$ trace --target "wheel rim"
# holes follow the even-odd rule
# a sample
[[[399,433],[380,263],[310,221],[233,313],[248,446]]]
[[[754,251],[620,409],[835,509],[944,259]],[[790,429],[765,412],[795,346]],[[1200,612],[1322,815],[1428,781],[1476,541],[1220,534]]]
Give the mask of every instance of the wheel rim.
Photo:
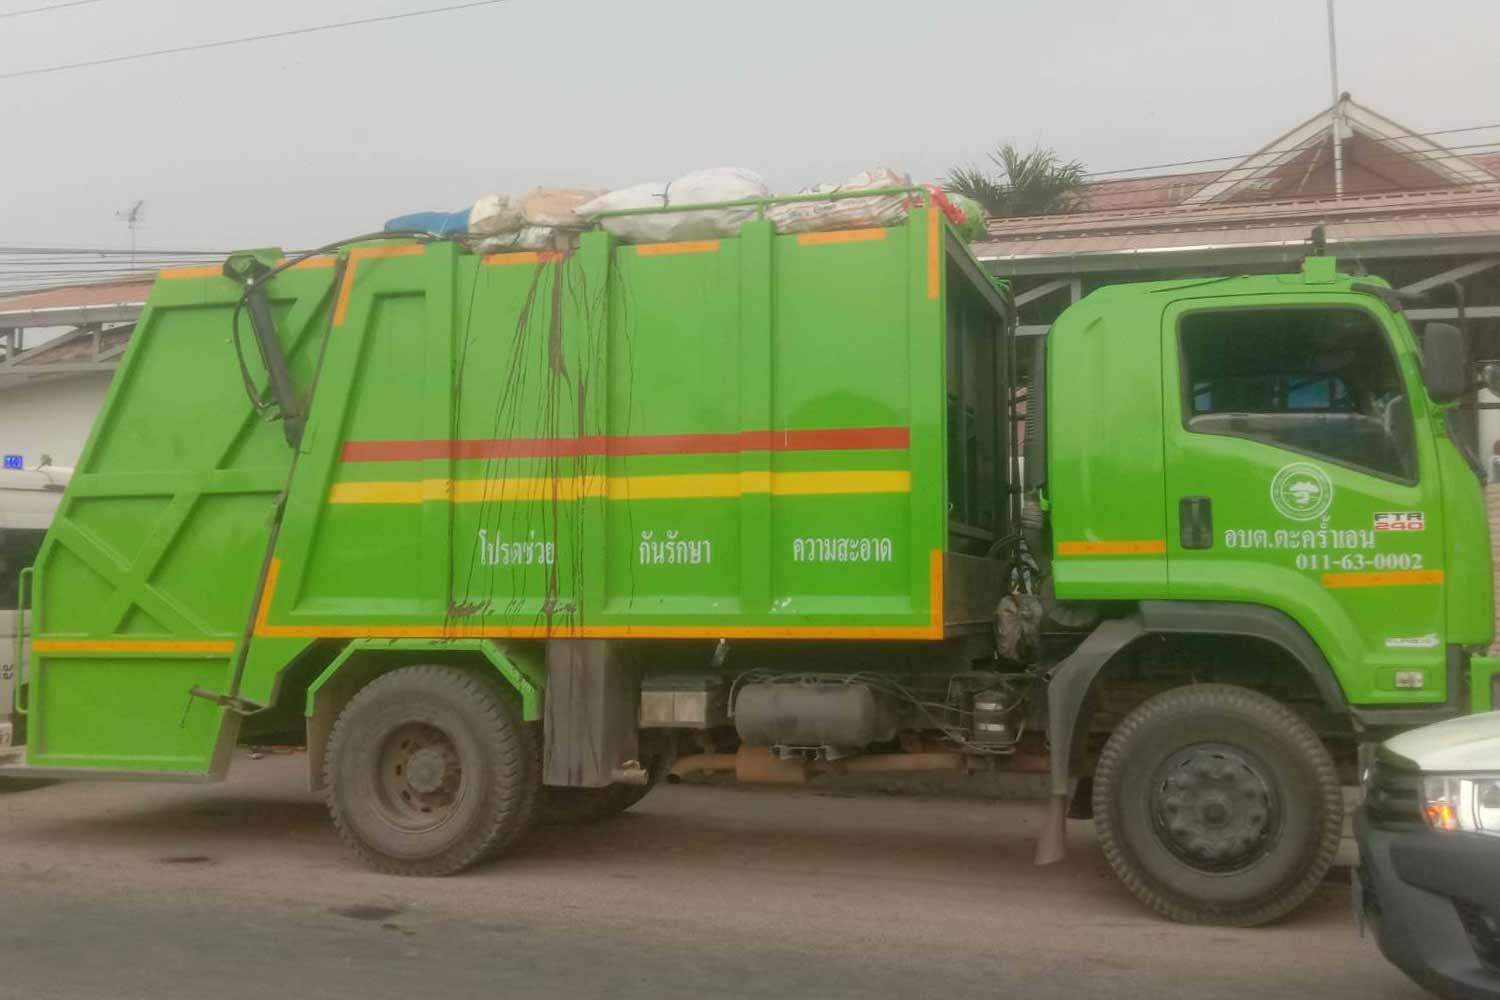
[[[1150,802],[1154,828],[1162,844],[1182,862],[1203,873],[1234,874],[1253,866],[1273,848],[1282,830],[1281,796],[1269,768],[1259,758],[1241,748],[1207,742],[1189,747],[1170,755],[1156,768],[1151,785]]]
[[[446,732],[430,724],[413,722],[400,725],[390,732],[381,747],[376,785],[378,809],[385,820],[403,831],[414,833],[426,832],[441,826],[451,816],[463,790],[463,768],[456,744]]]

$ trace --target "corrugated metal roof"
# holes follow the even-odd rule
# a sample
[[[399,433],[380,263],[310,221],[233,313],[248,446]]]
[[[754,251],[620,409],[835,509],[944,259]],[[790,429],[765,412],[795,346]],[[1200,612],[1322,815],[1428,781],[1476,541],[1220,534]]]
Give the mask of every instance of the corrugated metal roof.
[[[1163,207],[1178,204],[1223,173],[1218,170],[1204,172],[1154,176],[1097,182],[1087,185],[1082,194],[1084,207],[1090,212]]]
[[[51,288],[0,296],[0,327],[44,326],[52,314],[109,309],[139,309],[143,306],[155,277],[151,274],[119,281]],[[63,323],[71,324],[77,320],[65,319]]]
[[[1409,239],[1492,236],[1500,242],[1500,184],[1347,197],[1228,203],[992,220],[989,226],[991,239],[974,245],[973,250],[981,260],[994,261],[1199,250],[1237,246],[1306,245],[1312,225],[1324,224],[1330,244]]]

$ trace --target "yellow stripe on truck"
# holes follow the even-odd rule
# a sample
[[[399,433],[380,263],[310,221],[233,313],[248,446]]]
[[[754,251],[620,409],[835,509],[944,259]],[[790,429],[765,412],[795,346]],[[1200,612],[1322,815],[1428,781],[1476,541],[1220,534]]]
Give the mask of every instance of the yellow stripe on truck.
[[[336,483],[329,492],[330,504],[414,504],[431,501],[459,503],[563,501],[606,497],[611,500],[732,498],[748,494],[815,495],[910,493],[910,473],[905,470],[853,470],[818,472],[777,472],[757,471],[670,475],[645,475],[618,477],[523,477],[457,480],[441,479]]]

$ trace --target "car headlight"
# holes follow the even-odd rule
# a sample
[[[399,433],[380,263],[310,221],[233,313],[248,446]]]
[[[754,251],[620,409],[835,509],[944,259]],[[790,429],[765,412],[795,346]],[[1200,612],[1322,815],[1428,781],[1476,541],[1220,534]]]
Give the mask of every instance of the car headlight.
[[[1500,836],[1500,777],[1462,777],[1428,776],[1423,779],[1423,813],[1429,826],[1438,831],[1466,831]]]

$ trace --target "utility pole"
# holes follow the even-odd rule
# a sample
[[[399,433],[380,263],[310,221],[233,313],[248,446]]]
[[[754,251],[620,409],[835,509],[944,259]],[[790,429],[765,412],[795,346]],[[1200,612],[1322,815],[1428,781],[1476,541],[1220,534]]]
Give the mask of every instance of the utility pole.
[[[1342,124],[1343,110],[1343,97],[1339,87],[1338,76],[1335,17],[1335,0],[1326,0],[1329,61],[1332,101],[1331,127],[1335,188],[1335,196],[1340,199],[1344,194],[1343,177]]]
[[[143,215],[145,200],[137,200],[129,209],[116,213],[116,218],[126,222],[130,235],[131,267],[135,267],[136,253],[136,233],[137,227]]]

